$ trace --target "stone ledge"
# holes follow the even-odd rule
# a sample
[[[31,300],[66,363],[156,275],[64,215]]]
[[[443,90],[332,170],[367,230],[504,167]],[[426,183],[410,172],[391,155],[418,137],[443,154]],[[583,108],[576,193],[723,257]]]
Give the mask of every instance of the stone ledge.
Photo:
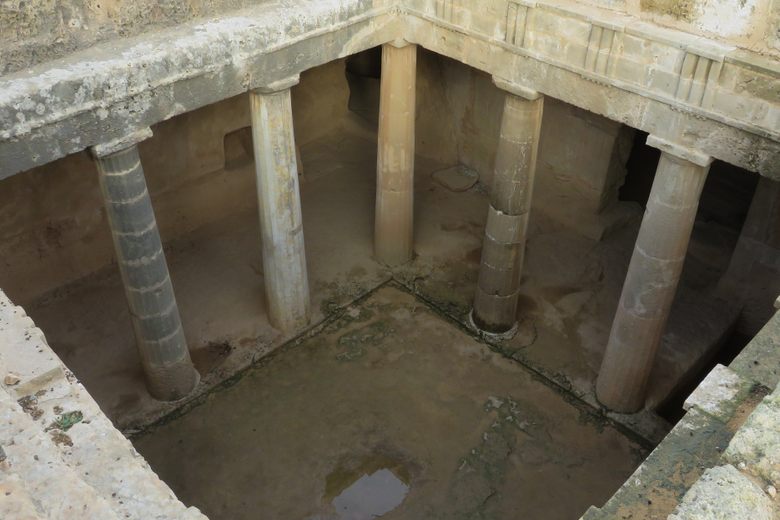
[[[732,466],[728,465],[708,469],[699,481],[693,485],[673,514],[669,516],[669,520],[732,520],[739,519],[762,520],[771,520],[775,518],[771,499],[753,482]]]
[[[59,359],[47,345],[43,333],[26,314],[22,308],[15,306],[0,290],[0,388],[4,388],[16,399],[37,392],[51,382],[65,377],[65,370]]]
[[[776,388],[780,382],[780,312],[776,312],[774,315],[752,340],[748,344],[729,366],[729,368],[744,377],[755,381],[770,389]]]
[[[315,0],[298,0],[294,2],[275,2],[235,11],[216,20],[189,23],[131,38],[106,42],[28,71],[0,77],[0,154],[3,158],[0,179],[144,128],[178,115],[247,91],[254,85],[266,84],[397,38],[400,29],[385,30],[394,0],[322,2]]]
[[[11,519],[37,520],[45,518],[36,506],[33,499],[25,488],[24,482],[15,473],[4,473],[2,481],[0,481],[0,518]]]
[[[730,442],[723,459],[742,468],[751,475],[764,481],[765,486],[771,485],[776,489],[780,487],[780,392],[767,397],[756,408]]]
[[[769,60],[751,59],[752,53],[737,50],[734,46],[700,36],[642,21],[630,15],[601,10],[595,7],[549,1],[518,7],[522,24],[511,22],[506,11],[496,16],[502,2],[493,0],[480,5],[478,10],[462,7],[455,13],[443,14],[434,10],[424,0],[407,0],[407,11],[446,28],[457,29],[470,35],[506,44],[514,52],[555,64],[622,88],[632,86],[642,89],[644,95],[657,94],[671,103],[680,102],[686,109],[711,115],[722,112],[714,106],[724,101],[716,96],[724,85],[717,74],[728,61],[728,67],[753,72],[778,81],[778,67]],[[702,59],[714,65],[713,74],[702,83],[701,95],[689,100],[687,89],[680,90],[680,82],[689,86],[694,78],[680,75],[680,61],[689,57],[695,60]],[[588,40],[593,29],[610,32],[612,45],[604,48]],[[771,116],[764,112],[755,129],[761,127],[777,138]],[[747,122],[743,113],[726,104],[721,107],[736,120]],[[761,101],[775,103],[775,97],[767,90]],[[648,49],[653,49],[653,59],[645,60],[642,54]],[[604,62],[587,58],[603,53]]]
[[[780,362],[780,313],[776,313],[729,367],[718,365],[687,399],[684,406],[688,412],[634,474],[602,508],[590,507],[581,520],[611,520],[619,514],[626,518],[663,518],[669,512],[652,505],[659,496],[668,504],[676,505],[676,510],[669,520],[772,519],[780,512],[780,505],[774,495],[780,485],[780,386],[776,385]],[[702,477],[698,481],[680,482],[678,471],[691,458]],[[733,465],[714,467],[725,462]],[[769,388],[775,389],[768,397]]]
[[[14,306],[0,290],[0,369],[7,374],[16,374],[13,384],[3,384],[0,390],[0,445],[5,449],[6,461],[0,463],[0,470],[6,475],[14,474],[23,482],[33,504],[60,503],[69,504],[68,500],[80,501],[71,508],[82,507],[95,513],[85,518],[106,518],[174,520],[183,519],[202,520],[206,518],[197,509],[184,506],[165,483],[161,481],[130,443],[111,423],[92,398],[48,346],[43,335],[21,308]],[[0,503],[0,511],[5,507],[25,507],[21,498],[13,502]],[[36,513],[47,518],[60,518],[38,508]],[[35,462],[33,454],[40,458],[45,454],[47,458]],[[57,478],[57,486],[50,481]]]
[[[578,34],[579,43],[567,41],[565,48],[579,47],[582,53],[565,57],[553,51],[553,34],[538,35],[546,42],[547,50],[511,44],[500,39],[493,33],[486,34],[443,20],[424,10],[407,9],[406,23],[407,39],[433,51],[509,81],[517,81],[545,95],[644,131],[693,150],[775,179],[780,179],[780,134],[763,124],[738,120],[741,112],[730,105],[737,102],[753,106],[763,114],[773,114],[780,109],[769,101],[757,98],[748,99],[731,93],[729,85],[716,85],[702,100],[702,105],[692,105],[677,95],[677,91],[668,86],[680,82],[674,69],[679,57],[666,57],[663,70],[657,70],[652,76],[663,85],[658,86],[638,84],[636,78],[647,65],[625,58],[623,76],[594,72],[584,69],[586,38]],[[671,54],[683,56],[686,51],[675,49]],[[728,108],[728,112],[717,112],[715,105]],[[564,31],[562,20],[558,20],[557,32]],[[471,20],[479,18],[481,12],[471,12]],[[779,78],[766,81],[780,83]],[[640,42],[635,47],[644,48]]]
[[[700,411],[713,417],[727,424],[734,416],[743,402],[754,395],[766,395],[769,391],[752,381],[744,378],[732,370],[722,365],[717,365],[706,377],[684,402],[683,408],[688,411],[695,407]]]
[[[686,490],[695,483],[709,466],[709,461],[717,459],[733,434],[724,423],[693,408],[678,423],[666,437],[602,508],[591,507],[581,520],[612,520],[616,518],[654,519],[665,518],[682,499]]]
[[[71,517],[100,520],[118,520],[120,517],[103,498],[99,497],[93,488],[82,481],[73,469],[67,466],[59,456],[52,440],[5,392],[0,392],[0,443],[5,453],[5,459],[0,465],[0,473],[4,476],[13,473],[24,483],[23,485],[36,507],[36,512],[41,516],[54,519]]]
[[[130,39],[109,42],[24,73],[11,74],[0,79],[0,153],[4,158],[0,179],[138,129],[148,127],[182,113],[244,92],[256,85],[276,81],[340,57],[402,38],[516,83],[522,79],[529,88],[669,140],[689,139],[679,144],[773,178],[780,178],[780,137],[775,124],[780,112],[775,95],[780,79],[776,70],[729,55],[729,47],[691,34],[663,28],[597,10],[586,16],[556,2],[512,4],[526,11],[522,35],[507,36],[506,2],[488,0],[477,9],[461,6],[446,15],[424,0],[395,0],[322,2],[300,0],[281,4],[268,4],[231,13],[215,21],[192,23]],[[710,60],[714,71],[701,86],[694,77],[683,77],[677,67],[683,60]],[[588,36],[593,27],[614,32],[619,52],[594,47]],[[565,39],[564,54],[549,39]],[[629,26],[643,30],[618,30]],[[592,59],[603,54],[606,60]],[[757,90],[749,85],[765,85]]]

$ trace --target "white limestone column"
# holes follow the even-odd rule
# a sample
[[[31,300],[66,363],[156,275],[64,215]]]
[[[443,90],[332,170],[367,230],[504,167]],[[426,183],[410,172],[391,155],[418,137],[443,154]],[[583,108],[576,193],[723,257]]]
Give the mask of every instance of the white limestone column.
[[[648,202],[624,284],[597,382],[597,397],[602,404],[612,410],[625,413],[637,412],[644,406],[648,381],[679,281],[697,211],[700,196],[712,159],[708,156],[663,140],[651,135],[646,144],[659,148],[662,152]]]
[[[543,98],[538,92],[494,78],[494,84],[506,91],[497,153],[479,274],[472,314],[473,323],[482,331],[495,334],[512,333],[517,321],[516,314],[526,238],[526,231],[531,202],[543,108]]]
[[[300,80],[297,76],[251,91],[250,97],[252,129],[262,241],[262,249],[265,290],[271,324],[276,328],[286,332],[299,330],[308,324],[310,319],[310,299],[305,252],[290,90]]]
[[[403,264],[412,259],[413,253],[414,160],[415,150],[416,58],[417,46],[404,43],[401,47],[391,43],[383,45],[378,142],[377,177],[375,222],[375,255],[378,261],[391,266]]]
[[[134,331],[150,394],[159,400],[170,401],[179,399],[189,394],[199,382],[199,376],[192,363],[187,346],[180,317],[138,151],[137,143],[151,136],[151,130],[147,129],[117,141],[92,147],[92,153],[96,160],[100,183],[126,296],[132,319]]]

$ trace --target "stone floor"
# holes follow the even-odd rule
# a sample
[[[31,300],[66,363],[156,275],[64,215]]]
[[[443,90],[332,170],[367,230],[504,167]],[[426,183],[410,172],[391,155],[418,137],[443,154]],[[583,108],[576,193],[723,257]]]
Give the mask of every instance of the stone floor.
[[[372,259],[372,247],[375,176],[375,135],[359,125],[345,123],[344,132],[302,146],[304,173],[301,184],[305,239],[315,324],[392,277],[450,317],[465,324],[479,265],[487,203],[484,186],[478,183],[465,191],[448,167],[418,156],[416,163],[415,200],[415,261],[392,273]],[[534,211],[530,223],[520,309],[520,332],[515,339],[495,347],[597,408],[593,387],[637,231],[638,220],[599,242],[585,238]],[[202,378],[201,394],[291,339],[272,328],[266,318],[257,214],[239,211],[166,245],[166,253],[188,341]],[[80,379],[119,428],[132,432],[172,411],[177,406],[154,401],[146,393],[119,276],[113,265],[103,271],[50,293],[25,308],[44,331],[51,346]],[[714,344],[725,329],[727,307],[705,293],[719,267],[706,261],[728,262],[728,253],[716,254],[711,246],[689,257],[681,290],[652,383],[655,392],[650,401],[659,403],[702,348]],[[233,182],[246,184],[243,193],[251,205],[255,190],[251,161],[230,170]],[[654,442],[669,430],[663,423],[637,424],[633,418],[625,420]]]
[[[186,413],[165,421],[134,440],[136,448],[185,503],[199,508],[212,519],[282,518],[287,519],[367,519],[386,512],[385,519],[527,518],[576,519],[593,503],[604,503],[646,455],[642,448],[584,405],[575,402],[516,363],[496,353],[411,294],[390,283],[341,311],[308,337],[284,347],[193,405]]]

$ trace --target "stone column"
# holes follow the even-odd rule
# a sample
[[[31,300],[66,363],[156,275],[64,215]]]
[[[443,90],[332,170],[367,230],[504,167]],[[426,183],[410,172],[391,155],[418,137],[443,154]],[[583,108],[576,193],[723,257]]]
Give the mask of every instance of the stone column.
[[[532,195],[540,130],[543,110],[543,97],[537,92],[494,78],[494,83],[506,92],[493,180],[478,281],[472,314],[473,323],[483,331],[495,334],[512,334],[516,325],[516,314],[526,237],[526,231]]]
[[[378,142],[376,206],[375,217],[375,255],[377,260],[390,266],[400,265],[412,259],[413,253],[414,158],[415,150],[416,56],[416,45],[404,45],[388,44],[383,45]]]
[[[663,140],[651,135],[647,140],[648,145],[659,148],[662,152],[614,320],[597,382],[597,397],[604,406],[617,412],[630,413],[638,411],[644,406],[647,382],[652,369],[681,273],[697,211],[699,199],[712,159],[708,156]]]
[[[250,94],[251,116],[262,242],[262,250],[265,290],[271,324],[276,328],[286,332],[296,331],[307,325],[310,319],[310,300],[305,253],[299,185],[293,124],[290,88],[299,82],[299,78],[295,76],[254,90]]]
[[[189,394],[197,384],[200,378],[190,358],[166,261],[139,155],[137,143],[151,136],[151,130],[146,129],[119,140],[93,147],[92,152],[96,160],[100,184],[112,233],[118,263],[133,324],[134,331],[150,394],[159,400],[170,401],[179,399]]]

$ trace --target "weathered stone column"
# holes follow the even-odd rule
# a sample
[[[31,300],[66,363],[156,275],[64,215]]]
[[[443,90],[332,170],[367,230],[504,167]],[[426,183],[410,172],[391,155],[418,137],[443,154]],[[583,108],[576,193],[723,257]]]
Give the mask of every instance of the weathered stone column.
[[[166,261],[139,155],[137,143],[151,136],[151,130],[147,129],[122,139],[93,147],[92,152],[96,160],[99,177],[118,262],[133,323],[134,331],[150,394],[160,400],[170,401],[179,399],[189,394],[199,382],[199,376],[190,358]]]
[[[697,211],[699,199],[712,158],[650,135],[647,140],[648,145],[659,148],[662,152],[612,327],[608,343],[597,381],[597,396],[601,403],[611,410],[631,414],[641,409],[645,402],[647,382],[652,369],[681,273]]]
[[[473,323],[483,331],[496,334],[511,333],[516,325],[517,305],[526,238],[526,231],[531,201],[543,108],[543,97],[537,92],[494,78],[494,83],[506,92],[493,180],[478,281],[472,314]]]
[[[391,44],[383,45],[378,142],[377,177],[375,222],[375,255],[378,261],[391,266],[403,264],[412,259],[413,253],[414,160],[415,152],[416,54],[416,46],[403,43],[402,47]]]
[[[290,88],[299,82],[297,76],[253,90],[250,94],[252,128],[261,230],[265,290],[271,325],[283,331],[296,331],[310,323],[310,298],[306,262],[292,113]]]

